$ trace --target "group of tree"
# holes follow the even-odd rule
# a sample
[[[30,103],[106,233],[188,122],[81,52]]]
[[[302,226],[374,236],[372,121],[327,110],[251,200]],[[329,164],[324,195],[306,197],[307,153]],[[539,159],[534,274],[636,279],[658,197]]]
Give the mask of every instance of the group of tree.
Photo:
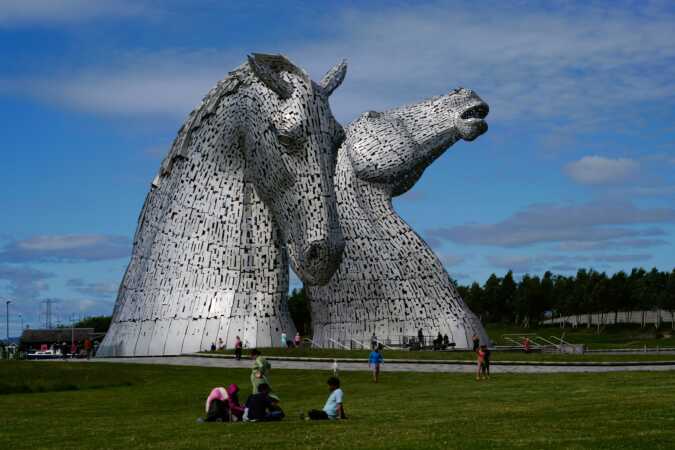
[[[621,271],[610,275],[590,269],[581,269],[573,276],[555,275],[547,271],[542,276],[525,274],[516,281],[512,272],[508,271],[502,278],[493,273],[482,286],[477,281],[468,286],[457,285],[458,291],[470,308],[475,313],[486,323],[511,323],[526,327],[541,322],[545,317],[579,316],[587,314],[616,314],[620,312],[657,310],[662,309],[670,312],[671,318],[675,315],[675,268],[672,272],[660,271],[654,268],[650,271],[640,268],[634,268],[628,273]]]
[[[484,323],[508,323],[526,327],[539,323],[547,317],[578,316],[589,314],[616,314],[629,311],[645,311],[661,309],[670,312],[672,325],[675,329],[675,284],[675,268],[671,272],[659,271],[655,268],[649,271],[642,268],[635,268],[629,273],[621,271],[610,275],[590,269],[581,269],[573,276],[555,275],[547,271],[542,276],[526,274],[516,280],[510,270],[502,278],[493,273],[481,286],[477,281],[468,286],[456,284],[459,294]],[[304,335],[311,335],[311,310],[304,288],[292,290],[288,300],[289,313],[298,330]],[[87,317],[74,327],[93,328],[98,332],[106,332],[110,324],[111,316]]]
[[[111,322],[112,316],[93,316],[91,317],[87,317],[71,325],[75,328],[94,328],[94,332],[107,332]]]

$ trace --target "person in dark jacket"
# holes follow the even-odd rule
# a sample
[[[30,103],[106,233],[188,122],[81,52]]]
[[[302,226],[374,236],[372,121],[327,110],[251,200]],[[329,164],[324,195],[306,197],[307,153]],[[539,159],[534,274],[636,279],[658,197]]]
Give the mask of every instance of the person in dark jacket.
[[[284,417],[284,413],[278,405],[279,399],[275,396],[272,398],[269,385],[265,383],[261,383],[258,387],[258,393],[249,396],[246,402],[243,418],[244,421],[276,421],[280,420]]]

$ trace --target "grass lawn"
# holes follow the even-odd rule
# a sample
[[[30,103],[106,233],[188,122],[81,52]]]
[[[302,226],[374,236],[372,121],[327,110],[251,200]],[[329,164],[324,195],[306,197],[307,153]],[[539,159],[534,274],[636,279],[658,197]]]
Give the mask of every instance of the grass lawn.
[[[300,410],[323,405],[326,395],[326,372],[314,371],[273,370],[271,380],[289,417],[281,423],[231,424],[195,424],[195,418],[203,412],[203,401],[211,387],[233,382],[240,384],[244,392],[249,391],[248,370],[94,363],[0,362],[0,366],[3,393],[0,397],[0,449],[71,448],[156,448],[164,450],[183,448],[271,449],[358,448],[401,449],[405,448],[472,449],[548,448],[665,449],[675,447],[675,378],[672,373],[635,373],[524,375],[500,375],[487,382],[476,382],[471,375],[455,374],[384,373],[380,385],[372,385],[367,372],[343,373],[342,380],[348,421],[307,423],[297,418]]]
[[[503,337],[505,334],[524,333],[534,333],[549,340],[551,336],[560,337],[564,334],[564,339],[574,344],[584,344],[590,349],[633,348],[640,349],[645,346],[652,347],[675,347],[675,331],[673,331],[670,323],[664,323],[661,328],[657,329],[652,325],[642,328],[637,324],[623,324],[601,326],[599,334],[596,327],[579,326],[575,328],[568,326],[563,330],[558,326],[539,326],[526,329],[512,325],[494,324],[487,324],[486,329],[491,339],[498,345],[510,345]]]

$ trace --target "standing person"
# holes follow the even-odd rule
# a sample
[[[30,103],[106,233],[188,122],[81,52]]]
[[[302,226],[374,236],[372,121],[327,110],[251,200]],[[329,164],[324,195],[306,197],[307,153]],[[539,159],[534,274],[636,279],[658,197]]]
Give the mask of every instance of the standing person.
[[[482,369],[482,373],[485,379],[489,379],[490,377],[490,360],[491,352],[489,348],[485,345],[481,346],[481,347],[484,353],[483,364]]]
[[[486,346],[480,346],[476,352],[477,356],[477,365],[476,380],[479,381],[482,377],[485,359],[485,354],[484,347]]]
[[[282,349],[283,348],[287,348],[287,336],[285,332],[283,331],[282,331],[280,339]]]
[[[72,357],[77,357],[77,349],[78,351],[77,343],[73,342],[71,345],[70,350],[70,354],[71,352]]]
[[[298,348],[301,346],[302,339],[301,341],[301,336],[299,332],[296,332],[296,334],[294,337],[294,345],[297,349]]]
[[[523,342],[523,348],[525,353],[529,353],[530,351],[530,342],[529,337],[526,336]]]
[[[373,381],[377,384],[379,380],[380,366],[383,362],[383,357],[381,352],[383,347],[380,344],[376,349],[372,351],[369,357],[369,366],[373,373]]]
[[[303,413],[300,417],[306,420],[328,420],[345,419],[343,400],[344,395],[342,390],[340,388],[340,380],[335,377],[330,377],[327,381],[330,394],[322,410],[310,410],[306,418]]]
[[[222,338],[220,338],[219,337],[218,342],[217,350],[224,350],[225,348],[225,346]]]
[[[91,358],[92,354],[92,349],[93,345],[91,339],[90,339],[87,337],[84,341],[84,347],[86,354],[86,358],[89,359]]]
[[[474,334],[472,338],[473,347],[473,351],[476,352],[479,350],[480,344],[480,339],[478,335]]]
[[[215,342],[212,342],[210,349],[211,353],[212,352],[216,351],[216,346]]]
[[[271,392],[271,387],[268,376],[271,369],[270,363],[262,356],[260,351],[254,348],[251,352],[251,357],[254,361],[250,378],[252,386],[252,393],[254,394],[258,393],[259,386],[262,384],[266,384]]]
[[[446,333],[443,337],[443,349],[447,349],[449,346],[449,339],[447,334]]]
[[[418,339],[421,347],[423,348],[424,346],[424,336],[422,328],[421,327],[418,331]]]
[[[376,335],[374,331],[371,337],[371,349],[374,350],[376,349],[378,344],[378,340]]]
[[[239,361],[240,359],[241,361],[242,349],[242,342],[239,336],[236,336],[235,345],[235,359]]]

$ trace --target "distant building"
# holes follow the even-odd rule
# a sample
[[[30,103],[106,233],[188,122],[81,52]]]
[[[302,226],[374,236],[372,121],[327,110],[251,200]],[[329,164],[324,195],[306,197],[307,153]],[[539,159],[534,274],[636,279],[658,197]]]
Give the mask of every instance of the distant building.
[[[51,347],[52,344],[60,344],[65,342],[69,345],[73,339],[79,346],[88,338],[93,341],[100,341],[104,337],[105,333],[96,333],[93,328],[59,328],[57,329],[27,329],[23,331],[20,340],[20,347],[22,351],[35,350],[39,350]]]

